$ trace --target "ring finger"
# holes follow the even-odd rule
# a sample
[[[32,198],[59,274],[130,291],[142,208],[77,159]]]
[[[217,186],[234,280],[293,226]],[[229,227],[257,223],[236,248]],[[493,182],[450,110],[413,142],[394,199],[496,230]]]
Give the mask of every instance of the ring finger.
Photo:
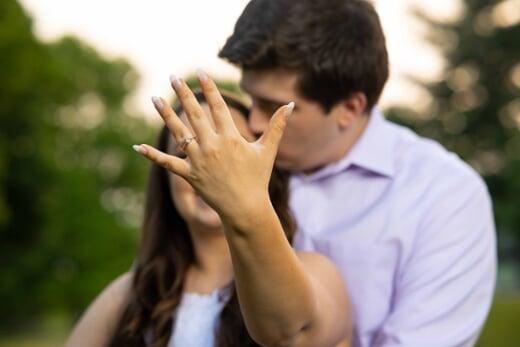
[[[198,146],[194,136],[190,130],[181,120],[166,101],[159,97],[152,97],[152,101],[156,109],[170,131],[175,140],[179,145],[183,147],[182,150],[188,155],[194,151]]]

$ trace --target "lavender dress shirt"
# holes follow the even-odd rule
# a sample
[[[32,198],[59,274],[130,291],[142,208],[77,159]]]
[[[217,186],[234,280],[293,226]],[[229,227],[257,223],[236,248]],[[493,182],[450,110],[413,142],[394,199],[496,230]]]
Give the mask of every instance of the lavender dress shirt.
[[[495,284],[496,268],[496,243],[493,212],[487,188],[478,174],[455,155],[447,151],[434,141],[419,137],[410,130],[387,121],[378,109],[374,109],[364,133],[349,153],[340,161],[332,164],[311,175],[296,174],[290,180],[290,204],[299,226],[294,242],[295,249],[319,252],[331,258],[338,267],[346,282],[353,307],[354,332],[353,347],[444,347],[473,346],[489,311]]]

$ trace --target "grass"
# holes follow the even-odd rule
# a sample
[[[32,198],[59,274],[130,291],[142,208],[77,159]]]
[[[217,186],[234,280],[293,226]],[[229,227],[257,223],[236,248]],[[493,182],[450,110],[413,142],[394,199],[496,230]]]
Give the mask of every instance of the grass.
[[[516,347],[520,346],[520,295],[512,295],[510,296],[502,296],[496,297],[486,324],[483,330],[480,338],[477,347]]]
[[[520,295],[515,295],[505,296],[503,295],[496,297],[489,317],[480,337],[477,347],[516,347],[520,346]],[[59,319],[46,324],[47,328],[40,330],[42,331],[7,337],[0,337],[0,347],[54,347],[63,345],[67,335],[70,324]]]

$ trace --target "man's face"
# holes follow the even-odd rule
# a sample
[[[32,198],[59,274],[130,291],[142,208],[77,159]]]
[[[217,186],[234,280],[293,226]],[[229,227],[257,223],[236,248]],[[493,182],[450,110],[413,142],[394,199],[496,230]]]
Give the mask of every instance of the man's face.
[[[243,90],[251,96],[253,102],[249,119],[249,128],[256,136],[260,136],[267,128],[271,117],[278,108],[292,101],[296,102],[293,113],[289,118],[285,131],[280,144],[276,164],[277,168],[293,171],[311,172],[331,162],[331,154],[338,151],[334,148],[337,143],[336,139],[340,136],[340,131],[334,114],[326,114],[319,103],[300,97],[296,90],[297,74],[278,69],[274,70],[251,71],[247,70],[243,72],[241,83]]]

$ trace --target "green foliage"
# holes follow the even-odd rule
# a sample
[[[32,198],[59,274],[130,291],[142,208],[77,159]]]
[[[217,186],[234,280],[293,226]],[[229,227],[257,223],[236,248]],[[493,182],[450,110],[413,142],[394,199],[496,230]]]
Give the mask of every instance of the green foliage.
[[[32,32],[30,20],[16,0],[2,0],[0,6],[0,113],[0,293],[3,300],[0,312],[0,328],[13,327],[22,322],[37,321],[43,313],[76,313],[84,308],[107,282],[130,267],[135,250],[147,163],[130,149],[133,143],[153,141],[152,131],[142,118],[126,110],[124,103],[129,92],[135,88],[138,78],[136,73],[126,61],[105,59],[90,47],[70,36],[53,43],[40,43]]]
[[[438,22],[422,12],[416,13],[430,28],[428,39],[440,49],[446,60],[446,66],[442,80],[432,83],[421,82],[432,95],[434,102],[427,113],[419,115],[410,110],[394,108],[388,112],[390,117],[415,129],[418,133],[435,139],[467,161],[481,173],[487,182],[494,204],[502,257],[520,259],[520,212],[519,208],[520,186],[520,75],[520,23],[508,23],[506,3],[514,7],[513,1],[466,0],[464,16],[453,22]]]
[[[32,32],[31,21],[16,0],[5,0],[0,3],[0,127],[0,296],[3,300],[0,316],[0,329],[27,328],[29,324],[41,325],[43,316],[75,315],[83,310],[99,291],[116,276],[130,268],[135,254],[143,202],[148,163],[131,149],[133,143],[154,143],[156,130],[125,106],[126,97],[137,85],[138,75],[125,60],[111,60],[101,56],[92,48],[73,37],[66,37],[51,43],[40,42]],[[231,82],[219,82],[221,88],[237,92],[239,87]],[[186,79],[193,86],[196,80],[191,76]]]
[[[228,80],[215,80],[215,82],[220,91],[225,93],[226,92],[230,93],[239,98],[243,100],[246,105],[247,103],[247,97],[236,82]],[[184,79],[187,85],[194,91],[200,90],[200,86],[199,84],[197,75],[192,73],[187,75]],[[174,106],[179,102],[176,98],[173,102]]]

